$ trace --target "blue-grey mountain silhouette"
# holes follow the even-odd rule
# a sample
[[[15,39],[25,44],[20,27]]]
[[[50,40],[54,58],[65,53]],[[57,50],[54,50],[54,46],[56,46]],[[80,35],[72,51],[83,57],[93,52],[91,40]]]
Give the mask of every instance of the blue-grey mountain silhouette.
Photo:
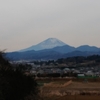
[[[36,50],[37,52],[37,50],[50,49],[58,46],[62,46],[67,45],[65,43],[55,38],[49,38],[40,43],[36,45],[34,45],[25,49],[21,50],[23,53],[23,51]]]
[[[82,45],[76,48],[72,46],[68,45],[65,43],[55,38],[50,38],[38,44],[22,50],[15,52],[6,53],[8,54],[5,56],[11,60],[42,60],[40,59],[45,60],[54,59],[63,58],[75,56],[87,56],[96,54],[97,56],[97,54],[100,55],[100,48],[93,46],[86,45]]]

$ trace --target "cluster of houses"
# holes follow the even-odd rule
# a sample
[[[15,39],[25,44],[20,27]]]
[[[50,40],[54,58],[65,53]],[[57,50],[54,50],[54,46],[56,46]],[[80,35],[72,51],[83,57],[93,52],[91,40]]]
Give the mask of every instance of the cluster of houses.
[[[74,74],[80,77],[83,76],[98,76],[99,78],[100,74],[100,67],[99,66],[87,67],[74,67],[62,66],[58,67],[60,66],[49,65],[47,66],[43,65],[45,66],[41,65],[43,66],[37,65],[36,65],[33,63],[26,62],[22,64],[26,64],[26,63],[32,66],[32,69],[28,72],[35,75],[40,74],[52,74],[56,73],[54,74],[58,73],[62,75],[63,74],[69,74],[67,75],[71,74],[70,75]],[[16,62],[19,63],[23,63],[21,62]]]
[[[56,73],[65,74],[69,73],[70,75],[73,74],[77,75],[76,74],[78,75],[76,76],[98,76],[99,78],[100,74],[100,70],[94,71],[98,68],[92,68],[94,69],[88,68],[68,68],[68,67],[61,69],[63,68],[43,68],[39,67],[37,68],[31,68],[33,69],[29,72],[32,74],[51,74]],[[70,73],[71,73],[72,74],[70,74]]]

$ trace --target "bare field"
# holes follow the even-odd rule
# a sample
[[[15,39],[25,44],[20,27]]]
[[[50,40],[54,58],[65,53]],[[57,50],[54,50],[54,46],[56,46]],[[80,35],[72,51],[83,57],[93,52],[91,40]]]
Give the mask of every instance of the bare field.
[[[75,95],[77,96],[67,96],[59,97],[55,97],[55,100],[100,100],[100,96],[92,96],[84,95],[86,96],[79,95]]]
[[[71,80],[67,81],[63,80],[65,81],[54,81],[47,83],[43,83],[45,84],[41,87],[40,88],[40,92],[41,90],[40,95],[43,97],[45,98],[42,100],[52,100],[50,99],[55,100],[100,100],[100,82],[82,82],[84,81],[80,82],[73,81]]]
[[[100,96],[91,96],[85,95],[87,96],[78,95],[74,95],[76,96],[61,96],[63,97],[59,96],[56,96],[44,97],[43,100],[100,100]]]

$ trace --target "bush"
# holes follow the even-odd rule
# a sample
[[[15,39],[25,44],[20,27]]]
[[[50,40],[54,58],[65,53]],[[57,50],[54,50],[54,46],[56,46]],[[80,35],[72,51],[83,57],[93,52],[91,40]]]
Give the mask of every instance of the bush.
[[[33,77],[34,76],[28,75],[26,75],[22,72],[24,71],[19,70],[15,69],[17,70],[13,69],[13,68],[10,64],[3,56],[2,52],[0,52],[0,100],[38,100],[38,91],[37,84]]]

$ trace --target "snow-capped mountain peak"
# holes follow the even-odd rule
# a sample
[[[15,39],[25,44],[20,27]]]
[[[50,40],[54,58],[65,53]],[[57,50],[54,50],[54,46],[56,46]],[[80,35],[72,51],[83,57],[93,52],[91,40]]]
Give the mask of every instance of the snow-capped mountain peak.
[[[58,46],[62,46],[67,45],[65,43],[55,38],[49,38],[40,43],[36,45],[30,47],[23,50],[20,51],[23,51],[36,50],[40,50],[53,48]]]
[[[46,49],[46,47],[49,48],[53,48],[53,47],[66,45],[66,44],[59,40],[55,38],[48,38],[48,39],[36,45],[39,45],[43,47],[43,45]]]

